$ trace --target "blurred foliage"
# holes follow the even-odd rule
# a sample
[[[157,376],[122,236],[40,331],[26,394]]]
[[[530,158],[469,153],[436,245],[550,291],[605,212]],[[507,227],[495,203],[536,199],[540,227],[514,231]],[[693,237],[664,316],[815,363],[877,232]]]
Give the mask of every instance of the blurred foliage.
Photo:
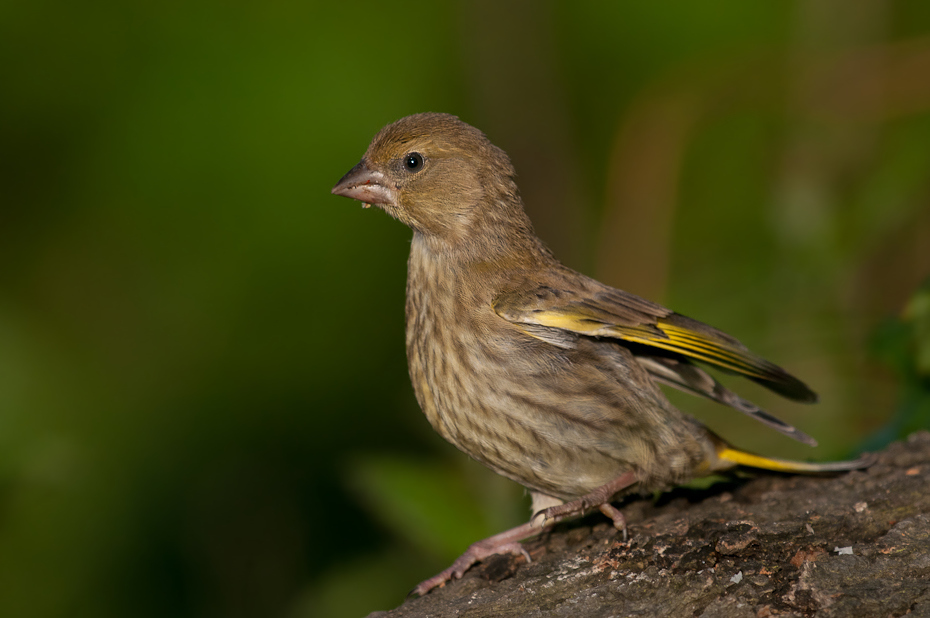
[[[513,157],[527,206],[541,236],[571,266],[725,329],[810,382],[823,398],[815,408],[792,405],[748,384],[738,390],[821,440],[816,458],[839,457],[867,437],[926,427],[926,412],[905,413],[924,367],[905,342],[925,335],[926,306],[880,328],[875,363],[867,354],[870,332],[889,315],[898,315],[930,268],[930,6],[922,0],[703,2],[454,2],[413,8],[372,2],[179,3],[6,1],[0,5],[0,579],[2,616],[353,616],[399,604],[413,584],[437,571],[476,537],[520,521],[527,512],[521,489],[468,461],[429,430],[412,397],[403,350],[404,278],[409,231],[389,218],[329,195],[329,189],[358,159],[376,130],[415,111],[448,111],[481,128]],[[779,456],[812,457],[812,452],[708,402],[678,396],[674,401],[741,446]],[[897,400],[907,418],[885,431]]]
[[[903,438],[916,430],[930,428],[930,279],[927,279],[908,304],[901,316],[884,320],[876,329],[870,341],[870,350],[873,356],[895,374],[901,384],[898,404],[894,415],[885,426],[871,435],[866,442],[866,448],[879,449],[892,440]]]

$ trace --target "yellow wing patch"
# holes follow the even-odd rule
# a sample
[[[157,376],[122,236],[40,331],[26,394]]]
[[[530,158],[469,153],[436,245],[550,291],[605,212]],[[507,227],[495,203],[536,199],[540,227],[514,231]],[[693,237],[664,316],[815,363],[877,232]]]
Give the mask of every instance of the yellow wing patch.
[[[697,333],[671,325],[659,320],[657,326],[666,335],[667,339],[652,337],[629,336],[624,333],[622,329],[618,329],[618,336],[629,341],[640,343],[686,355],[695,359],[735,371],[745,375],[765,379],[766,373],[762,372],[749,361],[744,354],[737,350],[730,349]]]
[[[588,335],[595,335],[606,327],[610,326],[598,321],[578,315],[547,311],[533,315],[538,319],[538,323],[544,326],[562,329]]]
[[[529,325],[591,337],[612,338],[665,351],[742,375],[790,399],[803,402],[816,402],[817,396],[805,384],[782,369],[752,352],[732,337],[707,325],[656,306],[640,309],[634,301],[647,302],[635,297],[615,299],[603,294],[582,296],[548,288],[504,294],[493,301],[493,308],[500,317],[515,324]],[[546,341],[557,339],[557,344],[566,344],[567,340],[554,337],[554,333],[534,332],[527,333]],[[634,350],[634,354],[648,355],[648,351]]]
[[[589,336],[599,336],[612,337],[677,353],[749,376],[764,379],[766,375],[765,371],[760,371],[744,353],[727,347],[725,343],[714,341],[698,333],[667,323],[660,319],[655,326],[618,325],[580,311],[564,310],[536,310],[536,311],[522,313],[520,321],[573,332]]]

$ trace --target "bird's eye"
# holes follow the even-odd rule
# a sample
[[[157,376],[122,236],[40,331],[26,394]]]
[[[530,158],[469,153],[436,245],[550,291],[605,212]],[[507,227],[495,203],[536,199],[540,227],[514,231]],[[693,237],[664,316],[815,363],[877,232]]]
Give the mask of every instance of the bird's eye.
[[[407,170],[411,172],[418,172],[423,166],[423,156],[416,152],[411,152],[404,156],[404,165]]]

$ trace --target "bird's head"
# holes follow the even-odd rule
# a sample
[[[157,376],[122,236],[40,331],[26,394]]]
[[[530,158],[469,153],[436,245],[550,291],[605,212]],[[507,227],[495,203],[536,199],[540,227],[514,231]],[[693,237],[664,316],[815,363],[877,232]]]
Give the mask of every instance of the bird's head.
[[[375,136],[363,158],[332,188],[332,193],[361,201],[366,205],[375,205],[418,232],[450,242],[474,235],[478,227],[499,218],[503,221],[513,220],[515,209],[519,220],[524,217],[514,180],[514,170],[506,154],[494,145],[477,129],[448,114],[423,113],[405,117],[385,127]]]

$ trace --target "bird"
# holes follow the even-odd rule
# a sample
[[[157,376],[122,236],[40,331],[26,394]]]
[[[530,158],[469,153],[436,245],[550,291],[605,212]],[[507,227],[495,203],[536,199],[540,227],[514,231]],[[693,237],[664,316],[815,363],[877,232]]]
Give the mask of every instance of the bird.
[[[559,522],[598,508],[626,537],[626,520],[612,502],[630,491],[655,492],[710,474],[743,466],[792,473],[842,472],[867,466],[867,460],[812,463],[771,458],[740,450],[670,403],[660,388],[662,384],[724,404],[802,443],[815,446],[816,440],[724,387],[707,369],[743,376],[791,400],[812,404],[819,398],[806,384],[722,331],[630,293],[609,286],[564,266],[536,235],[524,208],[510,158],[478,129],[447,113],[418,113],[385,126],[374,137],[360,161],[341,178],[330,193],[378,207],[413,230],[406,288],[406,350],[410,377],[419,405],[431,425],[441,436],[475,460],[527,488],[533,501],[529,522],[475,543],[449,567],[411,591],[420,596],[461,576],[475,563],[498,553],[530,557],[520,543]]]

